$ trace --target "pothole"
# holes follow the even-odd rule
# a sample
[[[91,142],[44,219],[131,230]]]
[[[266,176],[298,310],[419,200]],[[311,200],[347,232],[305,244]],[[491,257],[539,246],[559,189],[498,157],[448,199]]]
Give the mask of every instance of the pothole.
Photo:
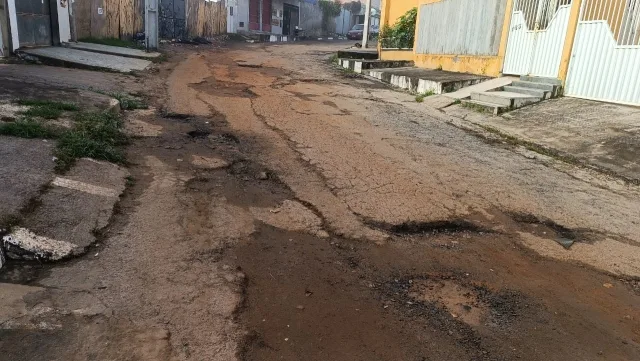
[[[426,280],[419,280],[411,282],[408,295],[417,301],[435,303],[444,308],[450,313],[453,318],[457,318],[466,323],[473,326],[479,326],[483,318],[487,313],[487,306],[479,302],[477,295],[473,290],[466,286],[457,283],[451,280],[436,280],[428,279]]]
[[[521,293],[511,290],[493,290],[488,287],[471,282],[465,276],[445,275],[429,275],[400,278],[387,283],[387,292],[395,298],[400,297],[405,304],[415,313],[431,315],[436,318],[431,320],[436,326],[445,327],[458,321],[475,328],[484,326],[501,327],[507,326],[516,318],[522,314],[523,310],[529,306],[526,299]]]
[[[226,143],[240,144],[240,139],[236,136],[230,133],[220,133],[222,134],[217,134],[213,135],[210,137],[211,139],[219,142]]]
[[[187,132],[187,136],[188,134],[190,137],[199,139],[206,138],[211,134],[211,132],[206,130],[197,129],[192,131]]]
[[[207,80],[201,83],[189,85],[194,89],[214,96],[225,97],[233,97],[254,98],[258,95],[250,89],[252,87],[247,84],[241,83],[227,82],[208,78]]]
[[[464,220],[453,220],[449,221],[419,222],[412,221],[395,224],[371,221],[365,222],[368,224],[377,228],[399,235],[419,235],[430,234],[449,233],[472,232],[478,233],[482,232],[487,233],[491,233],[492,231],[471,222]]]

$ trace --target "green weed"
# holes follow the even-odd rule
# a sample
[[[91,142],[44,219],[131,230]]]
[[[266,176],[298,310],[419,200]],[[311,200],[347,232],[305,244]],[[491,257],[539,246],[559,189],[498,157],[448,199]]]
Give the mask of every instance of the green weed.
[[[125,93],[109,93],[109,95],[116,99],[120,102],[121,109],[126,110],[144,109],[148,109],[148,105],[143,101],[141,99],[137,98]]]
[[[48,139],[55,138],[61,133],[56,129],[30,118],[23,118],[12,122],[0,123],[0,135],[11,136],[25,138],[44,138]]]
[[[423,102],[425,97],[431,96],[435,94],[434,90],[429,90],[429,91],[418,94],[415,98],[416,102],[421,103]]]
[[[67,170],[74,164],[76,159],[85,157],[117,163],[125,163],[125,155],[120,146],[127,144],[127,138],[121,130],[123,124],[118,114],[107,112],[98,112],[96,113],[80,113],[75,118],[75,123],[73,128],[62,135],[58,141],[55,153],[57,159],[56,170],[61,171]]]
[[[79,109],[77,105],[71,103],[51,101],[49,100],[43,100],[23,99],[17,101],[17,104],[30,107],[19,114],[29,117],[38,117],[46,119],[57,119],[62,115],[64,111],[78,111]]]

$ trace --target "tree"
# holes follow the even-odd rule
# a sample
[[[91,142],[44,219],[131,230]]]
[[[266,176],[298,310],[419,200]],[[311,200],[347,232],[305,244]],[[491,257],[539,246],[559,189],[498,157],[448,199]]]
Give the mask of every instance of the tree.
[[[330,22],[334,20],[341,13],[342,5],[339,0],[320,0],[318,3],[321,10],[323,14],[322,25],[322,29],[326,34],[329,30],[329,26]]]
[[[362,8],[362,3],[359,1],[353,1],[349,2],[345,2],[343,5],[343,8],[351,13],[352,15],[359,14]]]

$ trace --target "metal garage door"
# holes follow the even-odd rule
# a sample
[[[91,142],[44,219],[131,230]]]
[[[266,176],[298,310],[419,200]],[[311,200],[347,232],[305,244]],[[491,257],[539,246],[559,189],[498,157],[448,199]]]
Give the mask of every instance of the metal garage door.
[[[27,46],[35,46],[52,45],[52,33],[50,0],[17,0],[15,3],[20,47]]]
[[[271,10],[272,12],[271,0],[250,0],[249,5],[249,29],[254,31],[258,31],[271,32],[271,16],[272,18]],[[262,9],[259,7],[262,3]]]
[[[159,0],[160,7],[159,16],[159,34],[162,39],[187,39],[186,28],[186,7],[185,0]]]
[[[584,0],[582,5],[569,67],[568,77],[566,83],[565,95],[627,104],[640,105],[640,0]]]
[[[503,71],[504,74],[523,75],[531,75],[554,78],[558,76],[562,53],[567,31],[572,0],[514,0],[514,8],[511,21]]]

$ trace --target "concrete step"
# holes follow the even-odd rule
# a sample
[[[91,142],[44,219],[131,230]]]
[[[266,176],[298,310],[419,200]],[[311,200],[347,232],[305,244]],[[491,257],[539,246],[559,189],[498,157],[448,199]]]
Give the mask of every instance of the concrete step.
[[[408,61],[402,60],[398,61],[376,60],[364,60],[350,60],[353,64],[353,70],[358,73],[362,73],[364,71],[362,70],[373,69],[397,68],[404,67],[414,67],[414,61]]]
[[[162,53],[156,52],[149,52],[139,49],[111,46],[99,44],[79,42],[75,43],[72,42],[65,45],[69,48],[93,52],[98,53],[107,54],[125,57],[143,59],[152,60],[160,57]]]
[[[378,51],[375,49],[347,49],[343,50],[339,50],[336,55],[340,58],[349,59],[378,59]]]
[[[390,84],[396,87],[408,90],[412,92],[419,93],[433,92],[433,94],[442,94],[456,91],[463,88],[489,80],[490,78],[473,74],[451,72],[442,70],[411,67],[402,67],[400,68],[374,69],[362,70],[362,73],[368,76]]]
[[[480,83],[463,88],[454,92],[448,93],[443,94],[452,99],[462,99],[469,98],[473,92],[482,92],[496,90],[509,85],[518,78],[506,76],[488,80]]]
[[[510,109],[499,104],[492,103],[475,100],[463,100],[462,103],[469,108],[473,108],[482,112],[490,113],[494,115],[498,115],[505,112]]]
[[[556,89],[557,91],[558,86],[550,84],[533,82],[518,80],[520,81],[514,81],[511,85],[516,87],[525,88],[530,88],[542,90],[551,92],[552,94],[556,94]]]
[[[522,87],[510,86],[504,86],[504,91],[523,94],[528,95],[539,97],[544,100],[545,99],[549,99],[551,96],[551,92],[539,89]]]
[[[540,83],[549,84],[557,86],[561,86],[563,82],[559,79],[546,77],[530,76],[523,75],[519,77],[521,81]]]
[[[486,92],[472,93],[471,98],[472,100],[495,104],[512,109],[516,109],[526,105],[535,103],[541,101],[541,97],[518,93],[503,91],[496,91],[492,92]]]

